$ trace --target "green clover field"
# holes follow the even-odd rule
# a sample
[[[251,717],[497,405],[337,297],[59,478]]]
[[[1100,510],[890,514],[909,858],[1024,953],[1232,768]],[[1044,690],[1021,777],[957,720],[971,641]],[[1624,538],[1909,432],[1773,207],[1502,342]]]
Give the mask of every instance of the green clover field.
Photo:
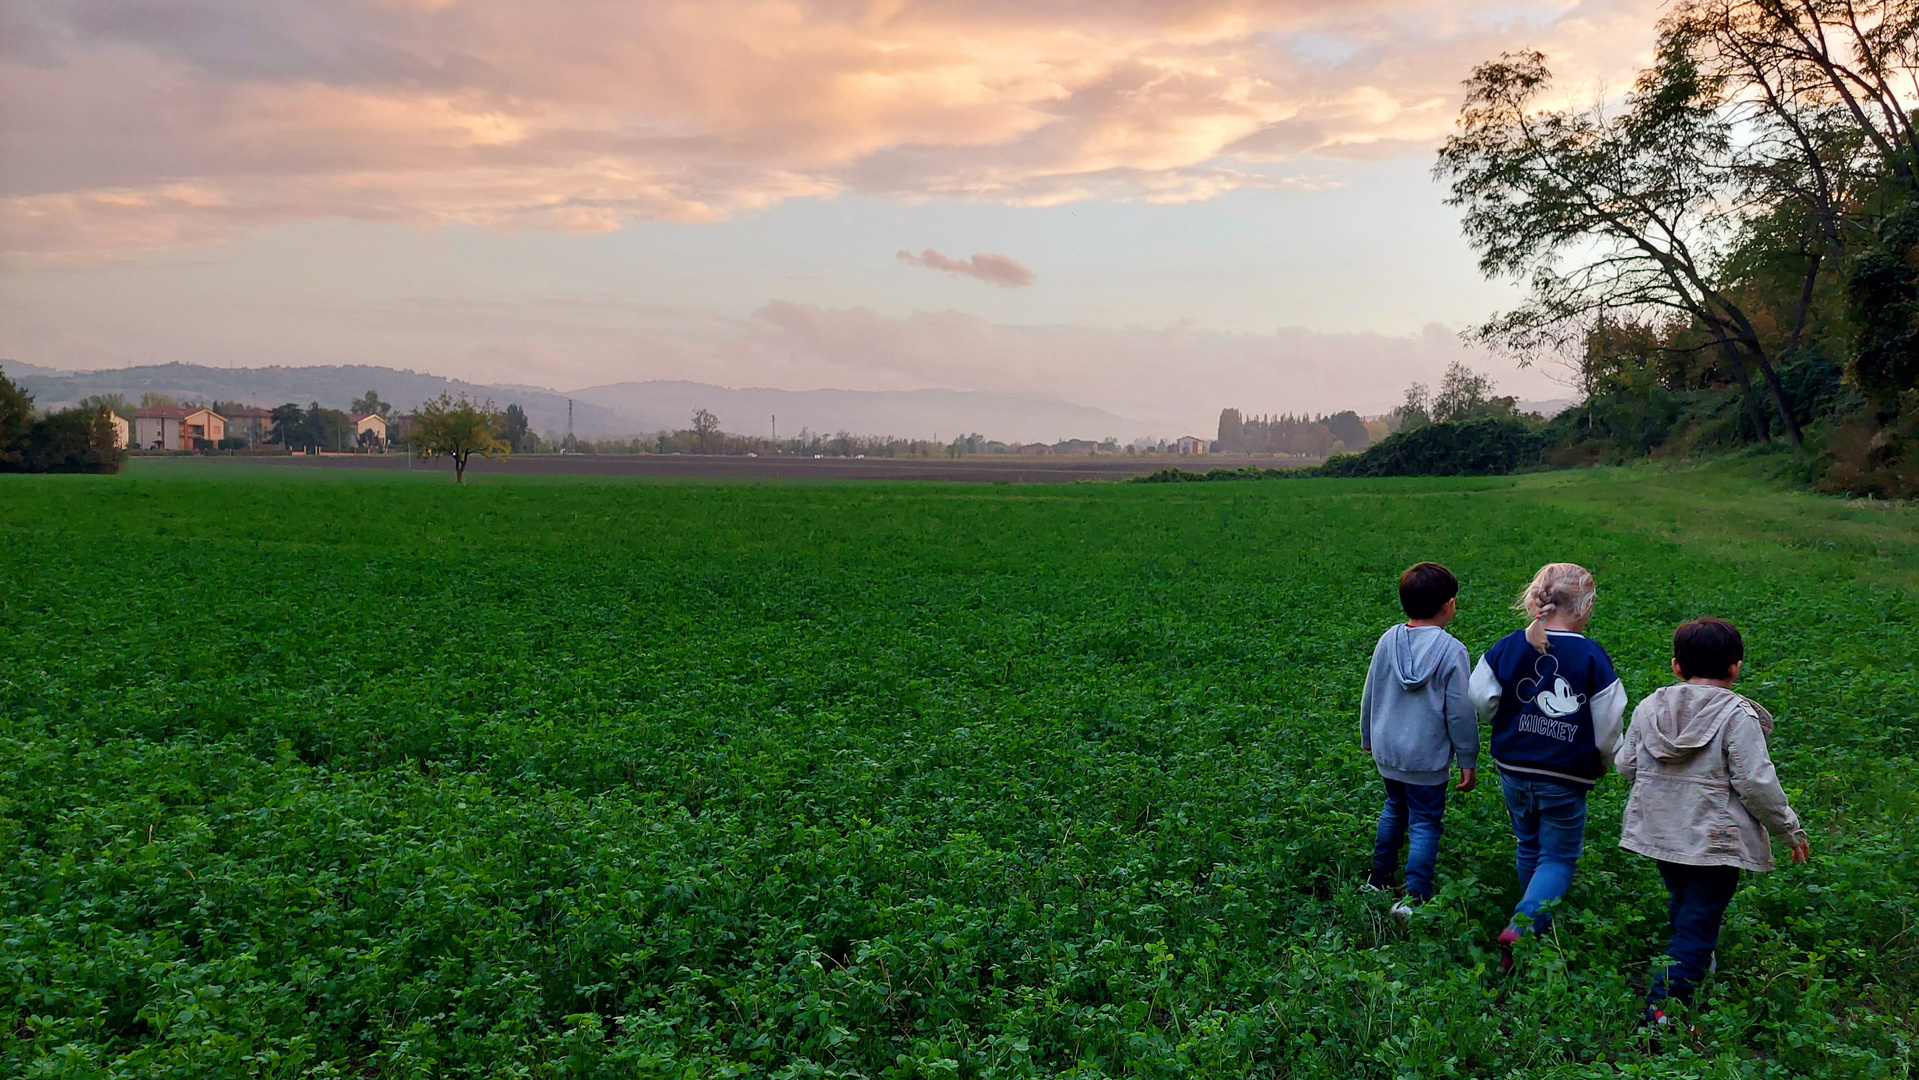
[[[123,476],[5,476],[0,489],[0,1075],[24,1077],[1909,1077],[1919,1033],[1919,511],[1814,498],[1771,485],[1739,464],[1453,480],[1313,480],[1167,485],[690,484],[484,477],[138,462]],[[1615,848],[1624,790],[1610,777],[1595,793],[1586,856],[1561,919],[1502,976],[1492,942],[1514,898],[1512,848],[1496,783],[1450,801],[1437,900],[1402,929],[1382,896],[1361,894],[1381,785],[1356,740],[1357,701],[1374,639],[1397,617],[1396,574],[1420,558],[1446,562],[1464,583],[1455,632],[1476,655],[1519,624],[1507,604],[1543,561],[1584,562],[1600,582],[1592,635],[1612,653],[1634,699],[1666,680],[1671,625],[1704,612],[1735,620],[1751,649],[1742,688],[1779,716],[1773,755],[1812,836],[1812,864],[1748,877],[1687,1033],[1652,1043],[1635,1027],[1651,962],[1664,940],[1665,895],[1651,862]]]

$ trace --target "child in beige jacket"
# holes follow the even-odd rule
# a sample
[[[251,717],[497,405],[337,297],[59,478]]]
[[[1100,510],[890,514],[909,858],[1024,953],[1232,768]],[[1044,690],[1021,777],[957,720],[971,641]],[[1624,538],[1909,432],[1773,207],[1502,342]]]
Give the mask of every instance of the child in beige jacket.
[[[1741,869],[1762,873],[1774,867],[1769,833],[1788,840],[1794,864],[1809,858],[1809,842],[1777,777],[1766,744],[1774,723],[1766,709],[1731,690],[1743,663],[1743,640],[1734,625],[1717,618],[1702,618],[1680,625],[1674,633],[1672,670],[1683,682],[1658,689],[1639,704],[1614,761],[1621,777],[1632,784],[1622,823],[1620,847],[1655,859],[1668,891],[1672,938],[1666,952],[1671,964],[1653,978],[1647,997],[1647,1022],[1664,1024],[1667,998],[1690,1002],[1695,987],[1714,964],[1722,917],[1736,890]]]

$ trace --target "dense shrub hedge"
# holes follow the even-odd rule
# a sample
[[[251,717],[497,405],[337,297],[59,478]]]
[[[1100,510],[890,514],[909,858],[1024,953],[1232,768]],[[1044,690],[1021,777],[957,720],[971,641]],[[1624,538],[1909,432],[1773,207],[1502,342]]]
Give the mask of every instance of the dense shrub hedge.
[[[1233,470],[1215,468],[1204,473],[1169,467],[1134,479],[1146,483],[1250,480],[1283,478],[1501,475],[1541,463],[1557,440],[1555,432],[1513,416],[1430,424],[1393,434],[1359,454],[1335,456],[1317,467],[1289,469],[1262,469],[1253,465]]]
[[[31,397],[5,377],[0,375],[0,472],[119,472],[125,453],[116,446],[113,431],[106,413],[89,409],[71,408],[34,418]]]
[[[1359,454],[1334,457],[1314,470],[1316,475],[1346,477],[1500,475],[1540,463],[1553,440],[1551,434],[1516,417],[1476,419],[1432,424],[1393,434]]]

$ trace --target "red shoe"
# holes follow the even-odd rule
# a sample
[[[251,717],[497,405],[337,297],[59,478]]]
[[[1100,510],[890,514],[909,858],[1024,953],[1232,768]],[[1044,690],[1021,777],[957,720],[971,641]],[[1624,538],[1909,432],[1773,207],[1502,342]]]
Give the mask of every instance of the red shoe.
[[[1652,1030],[1655,1035],[1664,1033],[1681,1032],[1688,1036],[1698,1036],[1700,1032],[1699,1027],[1688,1024],[1682,1027],[1674,1022],[1673,1018],[1661,1006],[1648,1004],[1641,1022],[1641,1026]]]
[[[1513,947],[1521,936],[1521,931],[1516,926],[1508,925],[1499,935],[1497,939],[1500,949],[1500,968],[1502,972],[1510,971],[1514,966]]]

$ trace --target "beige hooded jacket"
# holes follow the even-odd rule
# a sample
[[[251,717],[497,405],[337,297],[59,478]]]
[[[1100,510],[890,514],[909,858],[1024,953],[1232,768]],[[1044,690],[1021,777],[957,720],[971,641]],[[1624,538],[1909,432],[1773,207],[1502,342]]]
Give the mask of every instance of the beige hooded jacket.
[[[1796,843],[1805,836],[1770,761],[1767,742],[1774,721],[1763,707],[1728,689],[1700,684],[1677,684],[1661,688],[1640,702],[1614,759],[1620,776],[1632,784],[1622,823],[1620,847],[1661,861],[1700,866],[1735,866],[1752,871],[1770,871],[1774,864],[1768,832]]]

